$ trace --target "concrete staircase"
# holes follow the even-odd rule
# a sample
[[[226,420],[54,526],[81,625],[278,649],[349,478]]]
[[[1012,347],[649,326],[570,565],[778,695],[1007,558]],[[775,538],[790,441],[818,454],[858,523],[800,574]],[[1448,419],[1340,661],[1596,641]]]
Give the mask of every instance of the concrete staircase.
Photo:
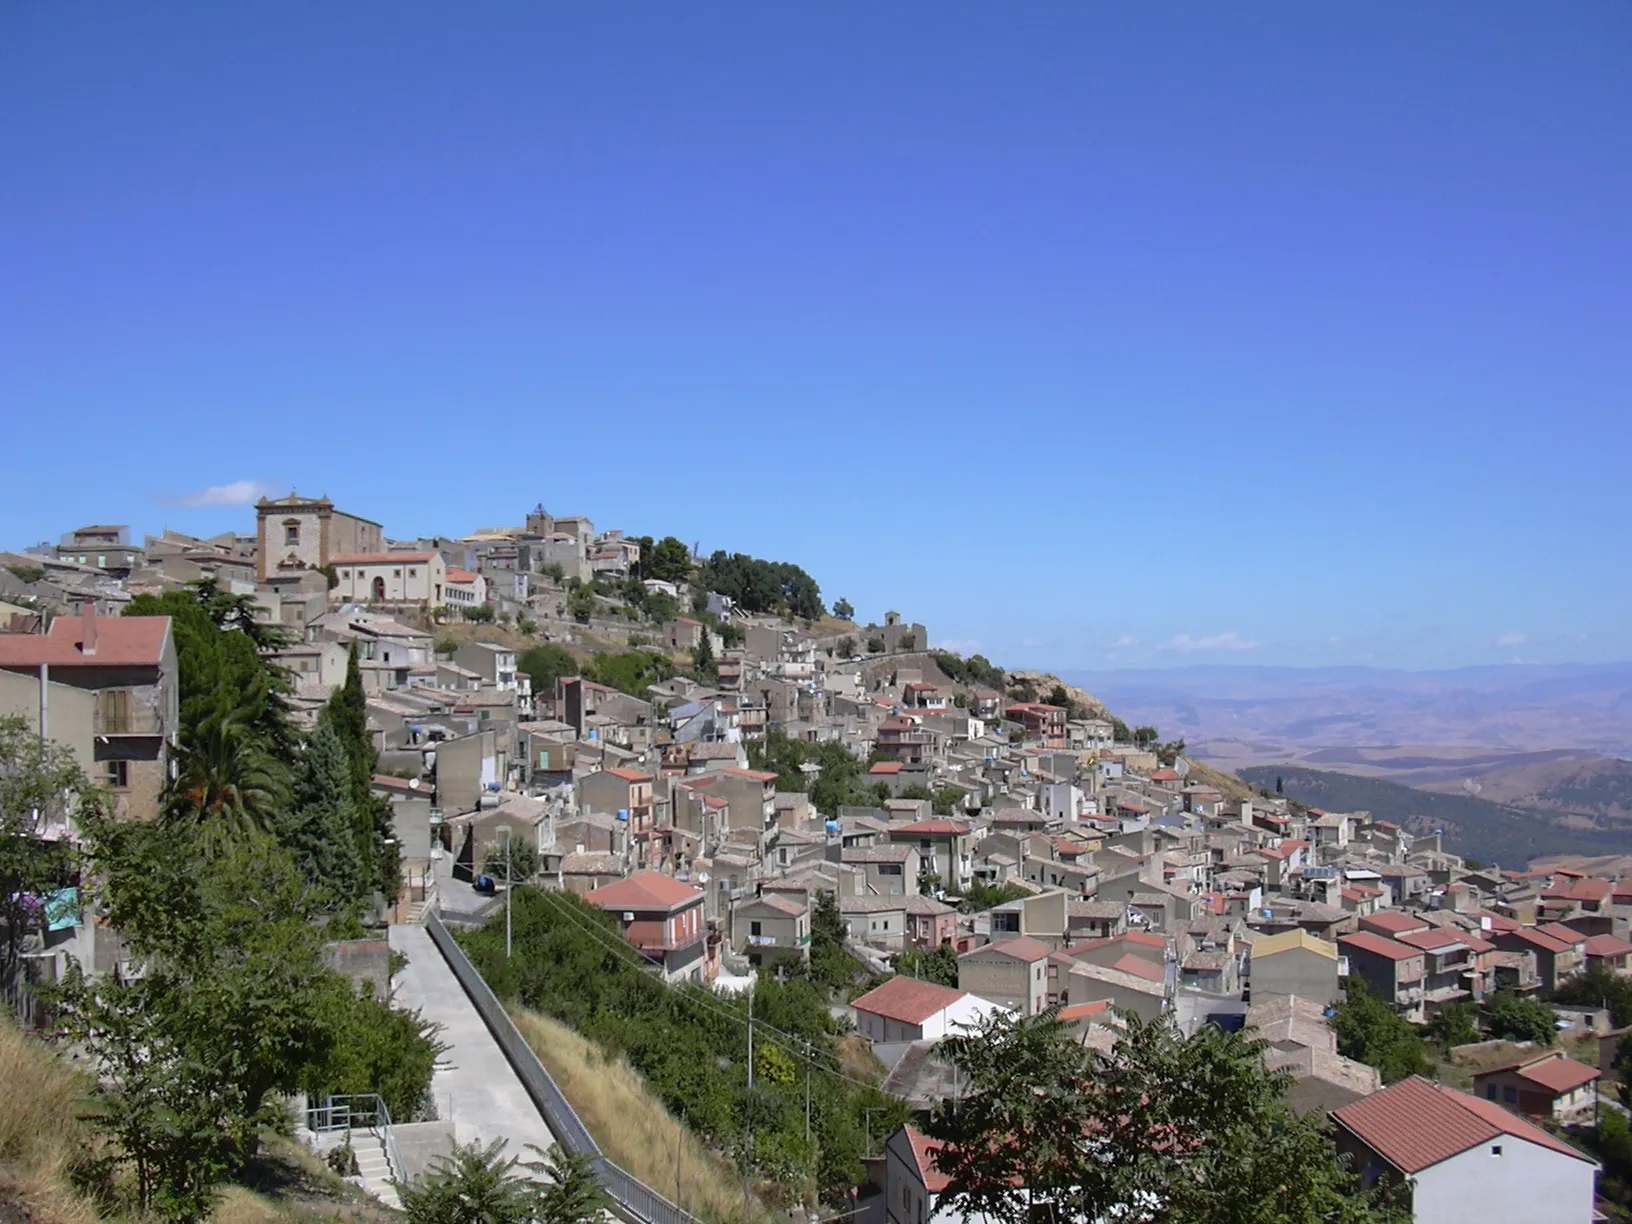
[[[387,1206],[400,1210],[402,1205],[392,1182],[393,1176],[383,1140],[378,1134],[366,1129],[355,1129],[350,1132],[353,1150],[357,1160],[358,1174],[348,1179]]]

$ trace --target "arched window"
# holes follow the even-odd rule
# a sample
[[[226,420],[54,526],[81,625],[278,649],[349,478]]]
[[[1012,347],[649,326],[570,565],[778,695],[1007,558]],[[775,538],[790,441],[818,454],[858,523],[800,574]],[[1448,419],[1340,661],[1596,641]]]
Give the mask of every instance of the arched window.
[[[376,602],[384,602],[386,595],[386,586],[383,576],[378,576],[374,578],[372,586],[372,600]]]

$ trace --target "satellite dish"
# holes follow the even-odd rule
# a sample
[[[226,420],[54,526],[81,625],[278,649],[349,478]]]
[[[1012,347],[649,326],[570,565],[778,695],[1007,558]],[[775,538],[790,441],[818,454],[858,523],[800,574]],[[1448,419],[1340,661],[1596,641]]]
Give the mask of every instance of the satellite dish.
[[[411,790],[418,790],[421,784],[419,778],[409,780],[408,785]]]

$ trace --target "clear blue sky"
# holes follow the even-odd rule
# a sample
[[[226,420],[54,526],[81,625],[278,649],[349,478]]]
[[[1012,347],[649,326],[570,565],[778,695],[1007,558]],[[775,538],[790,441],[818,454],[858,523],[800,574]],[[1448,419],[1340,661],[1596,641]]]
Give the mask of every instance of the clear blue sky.
[[[206,533],[251,525],[245,507],[189,505],[205,490],[249,481],[327,495],[401,536],[515,522],[536,502],[610,526],[798,562],[868,619],[892,607],[1001,662],[1066,668],[1209,661],[1404,665],[1632,657],[1628,468],[1632,410],[1632,4],[939,4],[197,3],[92,5],[13,0],[0,6],[0,543],[19,548],[91,520]]]

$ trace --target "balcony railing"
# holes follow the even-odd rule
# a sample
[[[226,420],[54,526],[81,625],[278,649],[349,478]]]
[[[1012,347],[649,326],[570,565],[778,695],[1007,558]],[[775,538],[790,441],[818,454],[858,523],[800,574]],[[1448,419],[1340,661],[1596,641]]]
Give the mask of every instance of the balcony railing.
[[[132,706],[122,710],[97,707],[94,712],[93,723],[93,733],[98,736],[159,736],[165,733],[162,719],[157,712],[149,708]]]

